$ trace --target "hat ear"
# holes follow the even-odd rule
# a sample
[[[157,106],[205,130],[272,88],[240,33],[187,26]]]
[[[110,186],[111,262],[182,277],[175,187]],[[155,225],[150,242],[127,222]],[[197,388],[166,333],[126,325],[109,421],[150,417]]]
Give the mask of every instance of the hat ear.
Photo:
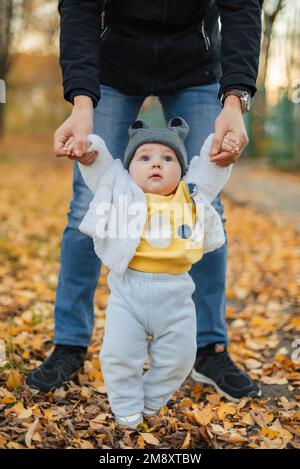
[[[129,137],[131,137],[138,131],[136,130],[143,129],[148,129],[149,127],[144,121],[140,120],[136,120],[128,129]]]
[[[184,140],[189,131],[189,127],[187,123],[183,118],[179,117],[174,117],[176,118],[172,118],[168,123],[168,129],[176,132],[181,139]]]

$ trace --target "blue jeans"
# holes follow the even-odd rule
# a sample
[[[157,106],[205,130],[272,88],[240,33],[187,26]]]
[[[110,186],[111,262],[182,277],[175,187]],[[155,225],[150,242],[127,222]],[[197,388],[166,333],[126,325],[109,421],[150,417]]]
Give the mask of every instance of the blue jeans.
[[[62,344],[88,346],[92,335],[94,318],[93,301],[95,289],[97,285],[101,264],[94,251],[92,239],[80,232],[78,228],[93,196],[82,179],[77,163],[74,162],[73,195],[68,214],[68,222],[63,234],[61,252],[61,267],[56,295],[55,310],[55,344]],[[226,306],[225,289],[227,254],[227,243],[217,250],[205,256],[189,271],[197,287],[193,296],[197,313],[197,346],[202,347],[213,342],[228,343],[225,315]],[[181,116],[189,123],[190,131],[185,141],[189,159],[199,153],[200,148],[207,135],[214,131],[214,122],[221,109],[217,97],[219,85],[215,84],[198,86],[179,90],[176,94],[159,96],[166,121],[176,116]],[[105,141],[113,157],[122,159],[128,140],[128,128],[136,119],[145,96],[130,96],[110,87],[101,85],[101,99],[94,112],[94,133],[99,134]],[[223,217],[223,208],[219,195],[213,203],[221,217]]]

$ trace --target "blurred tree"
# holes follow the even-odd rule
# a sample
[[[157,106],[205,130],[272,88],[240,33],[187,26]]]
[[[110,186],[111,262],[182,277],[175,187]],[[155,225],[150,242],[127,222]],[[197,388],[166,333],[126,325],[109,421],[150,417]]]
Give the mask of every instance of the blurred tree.
[[[258,82],[265,90],[266,78],[268,70],[270,50],[273,31],[276,20],[281,10],[285,7],[288,2],[287,0],[264,0],[263,17],[263,31],[261,52],[260,63],[260,68],[259,73]]]
[[[267,98],[266,96],[267,80],[270,58],[270,53],[274,38],[274,28],[280,14],[290,0],[265,0],[263,4],[263,29],[259,68],[257,83],[258,90],[254,102],[253,108],[251,112],[251,116],[247,116],[247,124],[248,134],[253,136],[245,153],[251,156],[256,156],[264,154],[266,141],[265,136],[265,124],[268,113]]]
[[[24,38],[30,34],[34,39],[37,46],[36,49],[42,54],[46,52],[49,53],[57,51],[57,44],[55,40],[57,37],[58,27],[57,0],[45,0],[41,2],[37,0],[0,0],[0,78],[6,81],[9,71],[13,64],[13,52],[17,51]],[[5,107],[3,104],[0,108],[0,138],[4,132],[4,115]]]
[[[13,8],[12,7],[12,0],[1,0],[0,5],[0,78],[6,81],[6,79],[10,64],[9,57],[9,53],[11,41],[11,25]],[[0,137],[2,136],[4,127],[4,113],[5,105],[0,103]]]

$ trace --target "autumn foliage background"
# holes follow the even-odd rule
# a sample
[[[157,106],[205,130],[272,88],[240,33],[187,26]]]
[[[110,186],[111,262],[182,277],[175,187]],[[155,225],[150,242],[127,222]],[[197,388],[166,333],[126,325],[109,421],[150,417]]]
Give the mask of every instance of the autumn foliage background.
[[[101,346],[108,293],[106,282],[106,268],[102,269],[95,298],[95,331],[84,367],[76,378],[63,387],[46,395],[35,393],[25,386],[24,377],[28,371],[43,361],[52,350],[53,326],[53,307],[59,270],[60,243],[71,196],[72,164],[69,160],[54,158],[52,152],[52,136],[55,129],[69,114],[71,107],[63,101],[57,46],[57,12],[51,8],[52,2],[43,2],[49,7],[47,29],[30,12],[30,7],[38,15],[37,3],[15,1],[15,16],[12,23],[13,37],[34,45],[17,47],[18,41],[12,39],[8,56],[10,64],[6,71],[7,104],[0,104],[4,124],[0,141],[0,222],[0,433],[0,448],[241,448],[299,448],[300,392],[299,350],[300,346],[300,319],[299,315],[300,281],[299,210],[291,208],[300,180],[297,165],[285,173],[269,164],[275,161],[267,157],[268,140],[255,125],[255,115],[264,99],[274,100],[275,87],[271,87],[272,79],[260,74],[265,94],[258,93],[257,107],[253,111],[250,130],[258,132],[252,136],[256,143],[255,155],[248,154],[226,191],[224,199],[229,250],[227,294],[228,301],[227,314],[231,342],[230,352],[234,360],[262,385],[264,397],[258,400],[243,399],[240,403],[229,403],[211,388],[196,384],[189,378],[158,416],[146,419],[140,431],[125,430],[115,424],[110,411],[98,357]],[[157,103],[151,98],[143,105],[143,117],[150,120],[160,119]],[[275,191],[262,183],[262,192],[257,191],[257,185],[263,178],[274,183]],[[25,24],[30,16],[35,37],[27,36]],[[267,201],[279,197],[276,193],[282,194],[280,210]]]

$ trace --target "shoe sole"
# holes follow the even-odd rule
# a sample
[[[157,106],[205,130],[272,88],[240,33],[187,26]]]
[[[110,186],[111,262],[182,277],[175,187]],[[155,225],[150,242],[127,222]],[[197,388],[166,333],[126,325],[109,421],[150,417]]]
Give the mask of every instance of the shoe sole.
[[[34,384],[28,384],[26,380],[26,385],[31,389],[40,393],[44,393],[45,394],[49,392],[52,392],[68,383],[70,381],[74,379],[72,378],[75,378],[79,371],[79,370],[76,372],[72,373],[66,381],[59,386],[54,386],[51,388],[47,390],[43,390],[37,387],[36,388]]]
[[[141,417],[131,422],[125,421],[123,421],[121,417],[116,417],[116,422],[118,425],[132,429],[137,429],[138,426],[142,423],[143,423],[143,418],[141,415]]]
[[[143,416],[147,417],[151,417],[157,415],[158,411],[154,411],[150,413],[149,413],[142,411]]]
[[[204,384],[212,385],[216,390],[216,391],[227,399],[232,402],[240,402],[242,398],[235,398],[225,392],[211,379],[193,369],[191,375],[194,381]],[[251,398],[261,397],[262,393],[261,389],[258,392],[252,391],[250,393],[242,397],[253,397]]]

